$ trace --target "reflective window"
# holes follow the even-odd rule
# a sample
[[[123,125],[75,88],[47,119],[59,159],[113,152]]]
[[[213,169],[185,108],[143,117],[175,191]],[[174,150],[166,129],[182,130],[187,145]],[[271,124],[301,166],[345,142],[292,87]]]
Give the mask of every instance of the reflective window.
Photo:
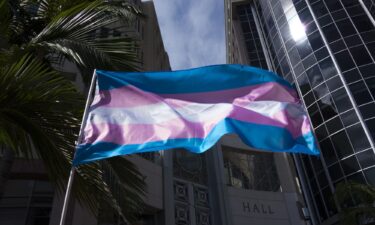
[[[347,16],[346,12],[342,9],[341,10],[333,12],[331,12],[332,17],[334,21],[337,21],[347,18]]]
[[[366,123],[367,127],[368,127],[373,138],[375,138],[375,119],[369,119],[371,120],[367,120]]]
[[[371,95],[370,94],[368,90],[363,81],[362,81],[349,85],[349,89],[350,89],[355,100],[358,105],[359,105],[372,101]]]
[[[319,31],[315,31],[315,32],[309,35],[308,38],[311,45],[314,50],[319,49],[319,48],[324,46],[324,43],[320,35]]]
[[[324,157],[324,159],[327,165],[330,165],[334,163],[338,160],[334,149],[330,139],[328,138],[319,143],[319,145]]]
[[[317,62],[315,58],[314,54],[311,54],[303,60],[302,63],[305,68],[308,68],[315,64]]]
[[[353,47],[349,49],[351,54],[352,54],[355,61],[358,66],[367,64],[372,63],[372,60],[366,49],[363,45],[358,46],[354,47]]]
[[[368,77],[374,77],[375,75],[375,64],[371,64],[367,65],[359,67],[361,73],[363,77],[367,78]]]
[[[312,90],[311,89],[310,85],[306,76],[306,74],[303,74],[297,78],[297,81],[301,91],[304,96],[308,91]]]
[[[345,131],[342,131],[336,134],[331,137],[334,147],[339,158],[342,158],[349,155],[353,154],[353,151],[350,143]]]
[[[346,37],[344,38],[345,42],[346,43],[348,47],[350,47],[358,45],[362,43],[358,35],[351,35],[353,36]]]
[[[318,61],[319,61],[329,56],[329,54],[326,48],[324,47],[320,49],[319,50],[314,52],[315,55]]]
[[[375,41],[374,40],[375,34],[375,30],[371,30],[366,32],[361,33],[361,37],[362,35],[363,41],[366,43]],[[374,8],[375,10],[375,7]]]
[[[328,133],[324,124],[322,124],[322,125],[318,127],[315,131],[315,133],[318,139],[321,140],[327,137],[328,137]]]
[[[355,123],[359,122],[359,120],[355,111],[354,110],[353,108],[352,110],[350,110],[340,115],[342,121],[345,126],[349,126]]]
[[[358,31],[361,32],[370,31],[368,30],[374,29],[373,25],[370,21],[367,15],[363,15],[359,16],[351,17],[353,22],[355,25]],[[353,14],[354,13],[350,14],[353,15]]]
[[[344,88],[342,88],[332,93],[331,94],[334,100],[336,106],[339,112],[343,112],[353,107],[348,96]]]
[[[374,78],[370,78],[365,80],[367,85],[368,85],[369,88],[371,92],[373,97],[375,97],[375,76]]]
[[[364,171],[364,173],[368,182],[373,185],[375,185],[375,167],[374,167],[372,168],[371,168],[367,170]]]
[[[347,83],[351,83],[359,80],[362,78],[358,70],[358,69],[354,68],[356,69],[353,69],[343,73],[344,78]]]
[[[355,156],[353,156],[341,161],[340,162],[342,167],[345,174],[348,175],[356,172],[361,169],[360,168],[359,165]]]
[[[321,27],[323,27],[327,25],[332,23],[333,21],[330,15],[328,14],[326,15],[321,17],[317,19]],[[328,31],[328,29],[325,30]]]
[[[336,68],[335,67],[331,58],[327,58],[320,62],[319,61],[319,66],[321,70],[321,72],[323,76],[326,80],[332,77],[337,74]]]
[[[366,180],[365,180],[363,175],[362,172],[358,172],[358,173],[353,174],[347,177],[347,180],[350,181],[356,182],[359,183],[366,183]]]
[[[371,166],[375,165],[375,155],[372,149],[365,151],[361,153],[357,154],[357,158],[359,162],[359,163],[363,169],[364,169]]]
[[[333,165],[328,167],[328,169],[330,176],[333,182],[334,181],[335,181],[343,177],[344,176],[340,165],[341,164],[337,163]]]
[[[337,115],[337,111],[330,96],[331,95],[327,95],[327,96],[323,98],[317,102],[321,111],[322,115],[325,120],[328,120],[333,117]]]
[[[312,106],[308,108],[308,110],[312,123],[314,127],[319,126],[323,121],[323,120],[317,105],[315,104],[312,105]]]
[[[340,117],[336,117],[332,119],[327,122],[326,121],[326,126],[329,133],[331,134],[337,132],[337,131],[342,129],[343,127],[343,125],[340,119]]]
[[[341,39],[336,41],[335,41],[329,44],[331,48],[331,49],[333,52],[334,53],[338,52],[344,49],[346,49],[346,47],[343,41]]]
[[[338,11],[336,10],[340,10],[344,7],[339,3],[341,2],[337,1],[326,0],[324,1],[327,6],[327,7],[330,12]]]
[[[361,125],[362,124],[358,124],[347,128],[347,132],[355,151],[361,151],[370,147],[370,143],[369,143],[366,135]]]
[[[310,92],[304,96],[304,100],[306,105],[309,106],[315,102],[315,98],[313,92]]]
[[[340,89],[343,85],[339,76],[337,76],[333,78],[328,80],[327,82],[326,80],[326,84],[329,89],[331,92],[338,89],[339,87]]]
[[[317,64],[306,71],[306,73],[312,87],[314,87],[323,82],[323,78],[319,69],[319,67]]]
[[[322,28],[324,34],[328,42],[330,43],[337,40],[341,38],[341,37],[335,25],[333,24],[331,24],[327,26]]]
[[[310,159],[313,167],[316,172],[320,172],[319,171],[323,170],[323,166],[321,160],[319,156],[310,156]]]
[[[368,103],[370,104],[363,105],[359,107],[361,114],[364,119],[366,119],[370,118],[375,117],[375,104],[373,103]]]
[[[327,86],[326,87],[325,83],[320,84],[319,86],[315,87],[313,92],[317,99],[323,98],[322,97],[327,95],[329,92]],[[322,99],[322,100],[324,104],[329,103],[331,102],[328,96],[328,98],[324,97],[326,98]]]
[[[318,175],[317,173],[317,177],[319,184],[321,188],[327,186],[328,184],[328,180],[326,175],[324,171],[321,171]]]
[[[343,37],[349,36],[357,33],[354,27],[349,19],[345,19],[337,22],[336,23],[336,24],[339,30]]]
[[[349,52],[346,50],[335,54],[336,60],[340,68],[343,72],[348,70],[354,67],[355,66],[354,62],[350,56]]]
[[[308,56],[308,55],[312,53],[312,50],[308,41],[306,40],[301,43],[297,44],[296,47],[298,51],[301,58],[302,59],[303,59]]]

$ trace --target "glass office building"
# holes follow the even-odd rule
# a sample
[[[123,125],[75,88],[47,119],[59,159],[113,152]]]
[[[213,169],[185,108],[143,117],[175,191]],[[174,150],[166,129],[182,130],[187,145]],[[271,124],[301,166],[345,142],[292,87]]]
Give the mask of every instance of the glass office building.
[[[237,0],[226,0],[226,9],[227,62],[247,64],[274,71],[296,86],[302,101],[308,112],[322,153],[320,157],[301,155],[294,156],[305,197],[314,224],[334,224],[337,218],[338,207],[331,198],[337,184],[343,181],[356,181],[367,184],[375,185],[375,157],[374,153],[375,123],[375,4],[373,0]]]

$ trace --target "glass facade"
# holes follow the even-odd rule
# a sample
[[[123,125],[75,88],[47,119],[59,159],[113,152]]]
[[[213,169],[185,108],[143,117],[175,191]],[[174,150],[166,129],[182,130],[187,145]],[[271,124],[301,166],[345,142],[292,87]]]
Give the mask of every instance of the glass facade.
[[[317,221],[322,222],[336,214],[338,210],[332,198],[335,187],[339,182],[352,180],[375,185],[375,158],[373,144],[375,133],[375,27],[364,7],[374,14],[374,1],[363,1],[364,5],[358,0],[262,0],[260,1],[243,1],[242,5],[244,9],[240,10],[241,5],[236,6],[237,14],[240,15],[252,8],[255,23],[260,24],[255,31],[263,39],[264,47],[267,51],[273,68],[267,68],[273,70],[290,82],[296,84],[300,96],[309,114],[322,153],[321,157],[298,155],[295,162],[300,164],[306,180],[308,190],[304,190],[311,197],[317,216]],[[250,28],[252,21],[248,19]],[[250,65],[258,66],[250,61]]]

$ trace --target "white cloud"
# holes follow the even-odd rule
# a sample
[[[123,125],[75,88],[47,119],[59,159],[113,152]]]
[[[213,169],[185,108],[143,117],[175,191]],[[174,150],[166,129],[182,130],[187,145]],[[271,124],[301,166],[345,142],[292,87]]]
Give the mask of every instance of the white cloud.
[[[224,26],[224,13],[223,4],[224,0],[154,0],[160,27],[162,34],[165,47],[169,55],[172,69],[182,69],[215,64],[221,64],[225,63],[225,49]]]

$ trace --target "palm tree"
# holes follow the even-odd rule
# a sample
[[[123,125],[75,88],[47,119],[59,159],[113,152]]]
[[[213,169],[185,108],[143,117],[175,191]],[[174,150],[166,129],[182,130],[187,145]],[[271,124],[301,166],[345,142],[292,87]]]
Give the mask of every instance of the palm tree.
[[[0,146],[5,152],[0,173],[0,190],[9,171],[13,155],[20,156],[30,159],[38,158],[42,159],[51,180],[59,191],[63,193],[74,152],[74,141],[76,140],[84,102],[82,95],[78,93],[72,83],[66,80],[55,68],[66,59],[77,65],[85,79],[89,81],[89,75],[94,68],[118,70],[137,70],[136,42],[126,37],[110,38],[94,38],[93,33],[98,29],[120,20],[127,21],[140,13],[137,8],[121,1],[87,1],[77,5],[75,0],[0,0],[0,91],[0,105]],[[73,193],[78,200],[89,207],[95,213],[98,208],[98,201],[116,209],[123,219],[131,222],[136,219],[136,213],[142,208],[145,185],[143,178],[134,165],[124,158],[118,157],[97,163],[93,163],[79,167],[73,188]],[[111,185],[103,180],[104,173],[111,182]]]
[[[346,183],[342,182],[336,187],[336,190],[334,196],[341,208],[339,215],[340,222],[344,225],[365,225],[375,224],[375,186],[351,182]]]

